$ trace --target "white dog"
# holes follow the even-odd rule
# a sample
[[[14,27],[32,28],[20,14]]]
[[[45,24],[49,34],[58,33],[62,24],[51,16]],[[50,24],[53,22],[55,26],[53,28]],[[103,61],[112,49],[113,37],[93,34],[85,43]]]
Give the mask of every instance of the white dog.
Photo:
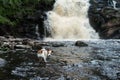
[[[52,50],[43,48],[39,50],[38,50],[37,54],[38,58],[41,57],[43,58],[46,63],[48,61],[46,60],[48,56],[50,56],[52,54]]]

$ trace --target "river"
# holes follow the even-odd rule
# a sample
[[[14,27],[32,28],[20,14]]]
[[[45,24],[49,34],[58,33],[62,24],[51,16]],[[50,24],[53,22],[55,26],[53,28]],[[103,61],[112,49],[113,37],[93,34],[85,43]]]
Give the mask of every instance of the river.
[[[49,61],[45,64],[44,62],[39,62],[36,53],[37,49],[31,48],[33,49],[17,49],[6,51],[1,51],[0,54],[0,58],[1,58],[6,61],[5,65],[1,67],[0,68],[0,79],[5,80],[119,80],[120,78],[120,40],[79,40],[81,41],[88,45],[89,46],[81,46],[75,45],[76,41],[44,41],[45,45],[43,45],[43,47],[52,49],[54,51],[52,55],[46,60]]]

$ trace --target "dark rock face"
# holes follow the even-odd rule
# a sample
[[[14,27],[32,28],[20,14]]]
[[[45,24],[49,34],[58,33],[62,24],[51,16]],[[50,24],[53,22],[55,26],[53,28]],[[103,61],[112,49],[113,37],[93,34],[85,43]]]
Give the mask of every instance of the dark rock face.
[[[120,20],[120,6],[118,6],[120,3],[120,1],[118,0],[114,0],[118,3],[115,5],[116,8],[114,8],[114,5],[112,1],[113,0],[92,0],[90,1],[91,5],[89,11],[89,16],[91,25],[92,25],[99,34],[101,38],[111,39],[109,38],[116,39],[120,39],[120,22],[119,24]]]

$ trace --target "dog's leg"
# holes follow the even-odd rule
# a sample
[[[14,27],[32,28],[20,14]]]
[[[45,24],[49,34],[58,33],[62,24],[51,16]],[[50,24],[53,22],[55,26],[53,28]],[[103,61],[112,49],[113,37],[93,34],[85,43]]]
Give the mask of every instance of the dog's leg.
[[[43,58],[46,63],[47,61],[45,55]]]

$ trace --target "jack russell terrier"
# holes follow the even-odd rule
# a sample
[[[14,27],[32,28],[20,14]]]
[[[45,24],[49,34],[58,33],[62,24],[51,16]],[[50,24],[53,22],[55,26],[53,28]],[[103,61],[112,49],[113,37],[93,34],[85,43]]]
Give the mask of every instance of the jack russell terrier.
[[[50,56],[51,55],[53,51],[49,49],[41,48],[43,49],[38,50],[37,54],[38,58],[41,57],[43,58],[46,63],[48,61],[46,60],[48,56]]]

